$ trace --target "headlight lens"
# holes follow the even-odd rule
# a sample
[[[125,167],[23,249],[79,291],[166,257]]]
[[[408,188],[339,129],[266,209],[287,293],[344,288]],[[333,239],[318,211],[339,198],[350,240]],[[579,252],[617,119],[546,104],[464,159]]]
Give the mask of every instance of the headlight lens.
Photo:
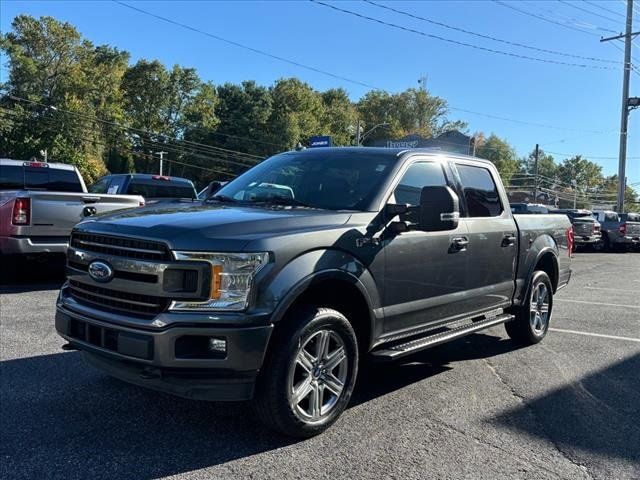
[[[176,260],[197,261],[207,261],[211,263],[211,275],[210,300],[203,302],[193,302],[177,301],[172,303],[170,310],[224,310],[237,311],[245,309],[248,303],[253,279],[260,269],[264,267],[269,261],[269,254],[265,252],[255,253],[219,253],[197,252],[173,252]]]

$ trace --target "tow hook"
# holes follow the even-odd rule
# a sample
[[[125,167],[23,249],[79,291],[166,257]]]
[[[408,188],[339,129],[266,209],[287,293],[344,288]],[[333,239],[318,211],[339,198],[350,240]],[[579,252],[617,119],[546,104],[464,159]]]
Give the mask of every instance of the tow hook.
[[[161,373],[158,369],[146,367],[139,375],[139,377],[146,380],[151,379],[156,379],[161,377]]]

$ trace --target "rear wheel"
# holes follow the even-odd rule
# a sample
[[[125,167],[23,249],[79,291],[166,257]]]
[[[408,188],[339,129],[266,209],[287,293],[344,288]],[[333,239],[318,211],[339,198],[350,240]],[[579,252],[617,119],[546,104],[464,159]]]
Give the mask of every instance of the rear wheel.
[[[287,435],[304,438],[319,434],[335,422],[347,406],[352,394],[358,370],[358,353],[356,336],[348,320],[339,312],[332,309],[310,307],[294,311],[276,333],[261,372],[254,401],[254,408],[259,418],[268,426]]]
[[[549,327],[553,304],[553,291],[551,282],[545,271],[536,271],[533,275],[527,299],[517,310],[515,315],[515,319],[505,324],[507,334],[515,341],[524,345],[530,345],[538,343],[545,337]]]

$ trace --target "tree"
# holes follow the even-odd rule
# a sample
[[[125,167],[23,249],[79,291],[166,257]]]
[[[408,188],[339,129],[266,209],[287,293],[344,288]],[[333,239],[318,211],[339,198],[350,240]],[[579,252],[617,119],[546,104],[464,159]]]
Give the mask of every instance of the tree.
[[[557,174],[560,181],[565,185],[576,185],[580,188],[592,189],[601,185],[603,181],[602,167],[599,165],[584,158],[580,155],[565,159],[558,167]]]
[[[194,69],[174,65],[170,72],[160,61],[140,60],[125,73],[122,82],[124,106],[128,121],[134,129],[129,137],[135,149],[146,155],[139,155],[135,161],[137,169],[143,171],[155,171],[157,159],[146,154],[159,150],[168,150],[167,160],[185,160],[189,154],[189,150],[179,143],[187,133],[197,128],[212,129],[217,125],[215,110],[217,99],[214,87],[201,81]]]
[[[0,100],[0,105],[11,120],[0,123],[0,154],[15,158],[29,158],[39,155],[39,151],[47,149],[49,158],[78,166],[89,183],[105,172],[104,162],[107,128],[103,122],[96,121],[94,116],[111,120],[120,118],[119,97],[120,80],[128,62],[128,54],[107,46],[95,46],[83,38],[73,26],[48,17],[35,18],[21,14],[12,21],[12,31],[1,37],[0,46],[9,59],[9,80],[2,87],[3,94]]]
[[[321,122],[321,129],[318,134],[328,135],[332,136],[333,144],[337,146],[346,146],[351,144],[353,133],[353,127],[356,122],[356,110],[347,93],[343,88],[331,89],[321,93],[321,100],[323,105]]]
[[[447,119],[448,110],[446,101],[439,97],[430,95],[426,90],[410,88],[403,92],[394,94],[379,90],[368,91],[358,104],[358,111],[364,128],[369,129],[376,125],[383,123],[389,124],[383,129],[379,129],[371,134],[368,138],[369,145],[378,139],[387,138],[399,138],[411,134],[418,134],[425,137],[433,137],[449,130],[461,130],[467,127],[463,122],[452,122]]]
[[[293,148],[299,143],[306,143],[310,137],[321,131],[321,120],[324,108],[320,94],[314,90],[307,84],[295,78],[279,79],[270,90],[273,104],[273,108],[268,123],[272,143],[278,146],[280,150],[287,150]]]
[[[554,179],[558,167],[553,156],[546,153],[543,149],[539,149],[538,158],[538,166],[537,171],[539,176],[548,179]],[[519,169],[519,173],[524,174],[533,175],[536,173],[535,164],[535,150],[534,148],[527,157],[523,157],[520,161]]]
[[[476,157],[483,158],[489,160],[495,165],[498,170],[505,185],[509,184],[513,175],[517,172],[519,164],[514,148],[505,140],[492,133],[483,143],[476,147]]]

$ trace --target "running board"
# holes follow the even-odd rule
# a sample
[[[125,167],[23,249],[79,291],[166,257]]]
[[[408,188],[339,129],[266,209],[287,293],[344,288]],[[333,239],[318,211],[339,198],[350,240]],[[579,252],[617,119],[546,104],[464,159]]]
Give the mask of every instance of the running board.
[[[457,339],[478,331],[507,322],[515,318],[512,314],[503,314],[496,316],[475,321],[469,323],[455,328],[451,328],[434,334],[423,336],[413,340],[402,343],[396,343],[384,345],[371,352],[372,357],[376,360],[383,361],[388,361],[397,359],[407,355]]]

